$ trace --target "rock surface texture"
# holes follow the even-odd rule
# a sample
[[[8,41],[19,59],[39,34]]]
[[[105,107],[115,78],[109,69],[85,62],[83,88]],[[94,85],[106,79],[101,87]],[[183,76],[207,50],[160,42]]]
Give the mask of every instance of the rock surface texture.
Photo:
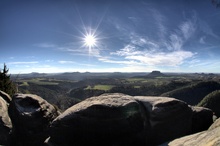
[[[0,90],[0,96],[8,103],[12,102],[11,101],[11,97],[6,93]]]
[[[116,145],[119,146],[133,146],[135,145],[140,146],[157,145],[192,133],[193,116],[197,115],[196,119],[203,119],[207,114],[205,112],[201,114],[201,108],[196,115],[197,110],[193,109],[184,102],[176,99],[164,97],[132,96],[116,93],[112,93],[110,94],[105,94],[87,99],[68,109],[53,121],[50,128],[50,138],[47,143],[51,146],[60,146],[64,145],[67,146],[78,145],[82,146],[91,145],[95,145],[99,146],[103,145],[112,146]]]
[[[111,146],[115,145],[119,146],[146,145],[146,139],[147,141],[146,132],[148,125],[146,117],[143,113],[141,108],[136,100],[130,96],[122,94],[105,94],[98,97],[93,97],[86,100],[68,109],[62,114],[54,120],[51,126],[50,133],[50,143],[61,146],[62,145],[68,146],[77,145],[84,146],[89,145],[104,146]]]
[[[58,116],[58,113],[54,107],[46,101],[40,97],[36,95],[28,94],[17,94],[13,96],[13,97],[9,107],[9,114],[11,118],[13,126],[12,132],[12,136],[11,145],[14,146],[41,146],[46,138],[49,136],[48,133],[48,129],[49,125],[52,121],[54,119]]]
[[[218,120],[210,127],[212,123],[212,111],[206,108],[197,107],[193,107],[180,100],[166,97],[138,96],[133,96],[117,93],[111,93],[89,98],[71,107],[61,114],[50,104],[39,96],[31,94],[15,94],[9,104],[0,96],[0,145],[13,146],[87,146],[91,145],[100,146],[151,146],[163,144],[163,146],[189,146],[193,145],[197,146],[220,145],[220,120]],[[188,135],[196,132],[200,132],[192,135]],[[162,143],[172,141],[165,144]]]
[[[136,96],[137,97],[133,97],[138,101],[145,107],[151,127],[150,137],[150,141],[149,145],[156,145],[172,139],[186,135],[191,133],[192,120],[192,111],[191,109],[185,102],[171,98],[163,97],[148,97],[144,96],[140,97]]]
[[[169,146],[219,146],[220,144],[220,119],[219,119],[206,131],[200,132],[195,134],[183,137],[175,140],[167,144]]]
[[[193,111],[192,124],[192,133],[196,133],[202,131],[207,130],[213,122],[213,111],[207,108],[199,107],[193,107],[195,106],[191,107]]]
[[[7,103],[0,95],[0,146],[1,144],[5,145],[8,144],[9,138],[9,134],[12,127],[12,124],[8,114],[8,108]]]

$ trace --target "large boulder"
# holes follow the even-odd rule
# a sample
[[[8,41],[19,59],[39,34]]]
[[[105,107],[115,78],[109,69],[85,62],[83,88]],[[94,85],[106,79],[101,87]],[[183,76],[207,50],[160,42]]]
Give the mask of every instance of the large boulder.
[[[51,146],[69,146],[76,145],[85,146],[89,145],[104,146],[102,145],[111,146],[115,145],[120,146],[132,146],[136,145],[140,146],[151,145],[156,145],[193,133],[191,132],[200,131],[211,125],[212,115],[211,117],[212,111],[208,109],[192,107],[182,101],[173,98],[163,97],[141,96],[129,96],[124,94],[114,93],[109,94],[105,94],[87,99],[71,107],[53,121],[50,128],[50,139],[47,140],[47,144]]]
[[[213,111],[207,108],[201,107],[195,107],[193,106],[191,107],[193,111],[192,124],[192,133],[195,133],[203,131],[208,129],[213,122]]]
[[[86,146],[90,145],[103,146],[114,146],[112,145],[123,146],[145,145],[148,139],[147,132],[149,125],[145,112],[140,106],[138,102],[132,97],[127,95],[121,94],[104,94],[97,97],[93,97],[85,100],[75,105],[68,109],[62,114],[55,119],[51,125],[50,132],[50,139],[48,143],[51,145],[62,146],[70,146],[75,145]]]
[[[0,98],[0,145],[4,145],[8,144],[9,138],[9,134],[12,127],[11,121],[8,114],[8,107],[6,102],[1,96]]]
[[[1,97],[8,103],[12,102],[11,101],[11,97],[6,93],[0,90],[0,97]]]
[[[191,133],[192,115],[192,111],[190,107],[184,102],[173,98],[161,97],[139,96],[135,96],[134,98],[145,108],[147,113],[148,113],[148,118],[150,122],[151,128],[150,137],[149,137],[151,141],[150,141],[149,145],[157,145],[162,143],[179,137],[184,136]]]
[[[48,136],[48,129],[49,125],[58,115],[58,113],[56,109],[50,104],[39,96],[31,94],[17,94],[13,96],[11,103],[9,107],[9,114],[11,118],[13,126],[12,132],[12,136],[11,145],[14,146],[41,146],[45,140]]]
[[[165,145],[172,146],[219,146],[220,144],[220,119],[219,119],[206,131],[200,132],[195,134],[186,136],[178,139],[176,139],[172,141]],[[163,146],[165,146],[164,144]]]

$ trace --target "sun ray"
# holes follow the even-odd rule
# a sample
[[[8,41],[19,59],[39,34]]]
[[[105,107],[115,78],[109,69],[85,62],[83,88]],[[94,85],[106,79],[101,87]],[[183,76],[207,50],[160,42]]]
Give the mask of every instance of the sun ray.
[[[90,47],[96,46],[96,41],[97,43],[96,37],[92,34],[87,34],[84,38],[84,44],[89,47],[92,48]]]

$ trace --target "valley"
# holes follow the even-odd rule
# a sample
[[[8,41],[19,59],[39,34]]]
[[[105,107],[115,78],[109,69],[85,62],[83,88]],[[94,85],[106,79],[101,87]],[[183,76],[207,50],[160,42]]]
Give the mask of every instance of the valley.
[[[122,93],[134,96],[165,96],[174,97],[178,99],[179,96],[181,100],[187,99],[185,101],[197,105],[197,101],[201,101],[208,93],[216,90],[220,90],[220,74],[190,73],[162,73],[158,71],[154,71],[150,73],[119,73],[121,72],[113,73],[88,73],[90,72],[82,73],[76,72],[72,73],[50,74],[44,74],[36,73],[15,75],[11,75],[13,81],[17,84],[18,92],[22,93],[26,93],[35,94],[40,96],[56,106],[63,111],[69,107],[80,102],[81,101],[93,96],[97,96],[106,93]],[[204,89],[209,89],[205,92]],[[192,100],[193,102],[188,101]]]

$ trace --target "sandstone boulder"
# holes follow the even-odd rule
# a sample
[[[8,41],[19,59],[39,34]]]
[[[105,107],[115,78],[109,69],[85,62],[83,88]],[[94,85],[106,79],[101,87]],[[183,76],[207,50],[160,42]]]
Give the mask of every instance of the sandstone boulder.
[[[213,122],[213,111],[207,108],[201,107],[195,107],[193,106],[191,107],[193,111],[192,124],[192,133],[195,133],[203,131],[208,129]]]
[[[148,120],[143,110],[140,106],[138,102],[132,97],[127,95],[121,94],[104,94],[97,97],[93,97],[85,100],[75,105],[68,109],[62,114],[55,119],[51,125],[50,132],[50,138],[49,142],[51,145],[62,146],[70,146],[75,145],[86,146],[90,145],[103,146],[111,146],[115,145],[120,146],[132,146],[136,145],[141,146],[145,146],[148,139],[146,132],[149,126]]]
[[[191,126],[192,112],[191,108],[184,102],[173,98],[161,97],[138,96],[134,97],[146,110],[151,127],[150,137],[149,137],[151,141],[150,141],[149,145],[157,145],[162,143],[191,133]]]
[[[8,114],[8,107],[6,102],[1,96],[0,98],[0,145],[4,145],[8,144],[9,138],[9,134],[12,127],[11,121]]]
[[[12,133],[12,141],[11,145],[14,146],[41,146],[46,138],[48,137],[48,129],[49,125],[58,115],[58,113],[56,109],[50,104],[39,96],[30,94],[17,94],[13,96],[11,103],[9,107],[9,112],[12,122],[13,126]]]
[[[209,130],[201,132],[191,135],[180,138],[170,142],[170,143],[166,144],[169,146],[219,146],[220,144],[220,120],[218,119],[210,128]]]
[[[182,101],[173,98],[163,97],[139,96],[129,96],[124,94],[114,93],[109,94],[105,94],[87,99],[75,105],[68,109],[53,121],[50,128],[50,137],[47,141],[48,146],[69,146],[76,145],[85,146],[89,145],[104,146],[132,146],[136,145],[139,146],[156,145],[187,135],[192,134],[192,132],[200,131],[208,128],[212,122],[212,111],[206,108],[192,107]]]
[[[1,97],[8,103],[12,102],[11,101],[11,97],[6,93],[0,90],[0,97]]]

